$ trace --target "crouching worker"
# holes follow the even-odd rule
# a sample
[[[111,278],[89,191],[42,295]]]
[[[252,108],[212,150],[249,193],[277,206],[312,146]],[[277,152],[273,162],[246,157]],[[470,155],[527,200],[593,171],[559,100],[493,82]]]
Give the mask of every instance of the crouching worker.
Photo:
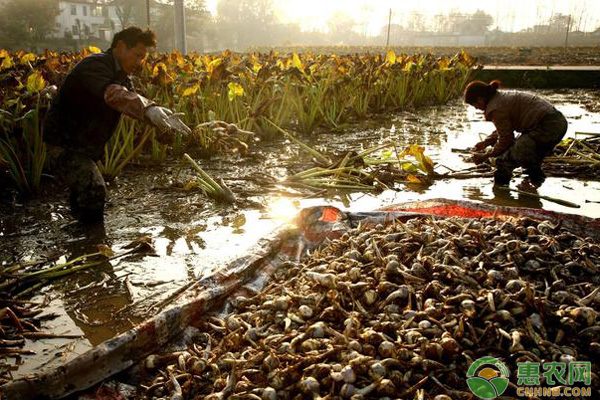
[[[96,163],[103,156],[105,146],[115,131],[122,114],[141,121],[145,121],[160,129],[163,133],[175,129],[188,134],[190,129],[175,115],[168,109],[158,106],[135,92],[129,76],[141,68],[147,53],[147,48],[156,46],[155,34],[149,30],[144,31],[136,27],[130,27],[115,35],[110,49],[105,52],[88,56],[78,63],[66,77],[51,105],[44,123],[44,139],[48,145],[47,165],[51,171],[65,180],[69,187],[71,208],[73,212],[83,222],[98,222],[103,220],[103,212],[106,199],[106,185]]]
[[[496,170],[494,176],[494,184],[500,186],[508,186],[512,177],[513,170],[518,167],[524,168],[524,172],[528,175],[519,186],[521,190],[534,191],[543,183],[546,177],[542,169],[543,160],[563,138],[569,125],[562,113],[546,100],[527,92],[499,90],[500,85],[499,81],[493,81],[489,84],[479,81],[473,81],[466,87],[464,98],[466,103],[480,110],[484,111],[486,120],[494,123],[496,130],[484,140],[473,147],[474,154],[471,160],[478,165],[491,157],[496,157]],[[515,131],[522,133],[515,141]],[[493,146],[490,150],[483,152],[488,146]]]

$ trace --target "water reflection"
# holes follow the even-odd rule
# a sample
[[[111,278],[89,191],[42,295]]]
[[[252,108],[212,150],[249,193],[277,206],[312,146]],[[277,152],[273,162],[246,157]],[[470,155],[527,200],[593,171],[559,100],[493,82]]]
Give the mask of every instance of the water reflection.
[[[519,193],[513,193],[507,190],[492,186],[492,191],[493,197],[484,194],[480,187],[465,187],[464,191],[465,195],[468,199],[484,202],[495,205],[513,207],[521,207],[537,209],[542,209],[543,207],[542,201],[538,197]]]

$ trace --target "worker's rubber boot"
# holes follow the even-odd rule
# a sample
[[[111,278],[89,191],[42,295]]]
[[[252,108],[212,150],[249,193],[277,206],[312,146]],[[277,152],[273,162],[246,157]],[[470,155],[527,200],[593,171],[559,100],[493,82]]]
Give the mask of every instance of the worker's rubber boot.
[[[93,224],[100,223],[104,222],[104,209],[88,208],[80,208],[77,213],[77,217],[79,221],[83,224]]]
[[[533,193],[537,193],[537,188],[539,187],[532,183],[530,179],[526,177],[522,181],[518,186],[517,184],[517,189],[524,192]]]
[[[93,207],[86,207],[81,205],[79,200],[80,198],[76,192],[71,192],[70,197],[70,206],[72,215],[82,223],[85,224],[92,224],[102,222],[104,221],[104,203],[100,202],[99,206]]]
[[[507,175],[504,171],[498,170],[497,169],[494,175],[494,186],[503,187],[507,187],[511,184],[510,183],[512,177],[512,173]]]
[[[528,175],[530,183],[537,188],[538,188],[543,184],[546,179],[546,176],[542,170],[540,166],[526,168],[524,172]]]

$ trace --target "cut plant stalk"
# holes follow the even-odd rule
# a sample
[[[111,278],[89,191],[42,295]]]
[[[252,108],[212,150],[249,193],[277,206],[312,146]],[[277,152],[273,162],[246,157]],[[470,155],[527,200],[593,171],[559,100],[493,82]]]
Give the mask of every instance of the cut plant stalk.
[[[580,205],[572,202],[552,197],[524,191],[507,187],[500,187],[501,190],[514,192],[520,194],[545,200],[553,202],[567,207],[576,208],[580,208]]]
[[[376,152],[377,151],[390,147],[395,146],[396,144],[392,142],[387,142],[383,144],[370,149],[365,150],[352,157],[348,160],[349,163],[353,163],[353,162],[361,159],[368,155]]]
[[[320,162],[324,164],[331,164],[331,160],[325,156],[321,153],[296,138],[288,132],[278,126],[270,120],[266,119],[266,121],[272,125],[280,132],[286,137],[291,140],[313,156],[316,159]]]
[[[80,256],[70,260],[65,263],[55,265],[55,266],[37,271],[35,272],[19,274],[15,275],[19,278],[23,280],[30,279],[35,277],[40,278],[49,273],[52,273],[59,270],[68,268],[82,261],[95,257],[99,256],[103,256],[104,253],[98,252]]]
[[[231,203],[235,203],[235,197],[232,191],[226,186],[221,179],[221,185],[208,175],[186,152],[182,158],[193,167],[200,176],[196,178],[199,185],[206,194],[216,200]]]

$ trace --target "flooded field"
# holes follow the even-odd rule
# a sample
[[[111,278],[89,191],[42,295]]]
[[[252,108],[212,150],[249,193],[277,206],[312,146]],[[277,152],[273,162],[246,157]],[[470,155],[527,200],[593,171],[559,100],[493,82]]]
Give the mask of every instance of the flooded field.
[[[377,194],[354,193],[343,197],[323,198],[282,197],[280,193],[265,193],[259,184],[265,180],[265,175],[280,179],[306,168],[310,160],[296,145],[282,140],[256,145],[246,158],[204,160],[200,163],[212,176],[223,178],[240,199],[234,207],[217,205],[197,192],[186,192],[174,185],[179,167],[178,160],[153,166],[131,165],[109,188],[110,201],[104,226],[87,229],[74,222],[70,214],[65,190],[48,190],[36,200],[22,204],[2,205],[0,224],[0,252],[4,261],[31,260],[60,255],[62,260],[95,251],[98,244],[107,244],[117,251],[143,234],[152,238],[156,255],[131,255],[70,277],[46,288],[32,300],[50,302],[44,314],[56,313],[58,317],[48,322],[44,329],[59,334],[81,334],[83,339],[73,340],[60,339],[29,341],[25,348],[36,351],[36,356],[27,357],[23,366],[13,374],[15,378],[29,374],[40,367],[57,366],[107,339],[127,330],[163,309],[174,295],[200,278],[210,274],[229,261],[243,254],[262,236],[290,220],[301,207],[328,204],[347,210],[366,211],[401,202],[435,198],[464,199],[499,205],[539,208],[600,218],[600,183],[549,177],[539,193],[578,203],[580,208],[570,208],[528,196],[497,195],[492,190],[492,179],[440,180],[429,186],[405,185]],[[494,125],[483,121],[483,116],[457,99],[448,105],[381,116],[348,128],[342,133],[323,133],[314,136],[311,144],[335,152],[366,149],[388,140],[425,146],[426,152],[437,164],[436,171],[460,170],[469,166],[454,149],[465,149],[476,143],[480,134],[490,134]],[[572,137],[577,132],[600,132],[599,96],[586,91],[571,90],[558,92],[540,92],[563,112],[569,121],[568,135]]]

